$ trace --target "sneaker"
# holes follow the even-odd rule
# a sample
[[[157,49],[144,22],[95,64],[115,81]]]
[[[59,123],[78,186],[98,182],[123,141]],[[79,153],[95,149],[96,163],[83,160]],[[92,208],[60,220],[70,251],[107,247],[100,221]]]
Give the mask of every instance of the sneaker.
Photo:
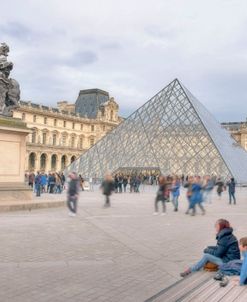
[[[154,212],[153,215],[158,215],[159,213],[158,212]]]
[[[218,281],[222,281],[224,277],[224,274],[221,272],[217,272],[215,276],[214,275],[214,280]]]
[[[220,283],[220,287],[226,287],[228,285],[229,281],[230,280],[226,277],[223,277],[222,281]]]
[[[75,217],[77,215],[75,213],[69,212],[68,216],[69,215],[71,217]]]
[[[191,275],[191,271],[192,270],[188,269],[187,270],[181,273],[180,272],[180,276],[184,278],[185,277],[189,275],[190,273]]]

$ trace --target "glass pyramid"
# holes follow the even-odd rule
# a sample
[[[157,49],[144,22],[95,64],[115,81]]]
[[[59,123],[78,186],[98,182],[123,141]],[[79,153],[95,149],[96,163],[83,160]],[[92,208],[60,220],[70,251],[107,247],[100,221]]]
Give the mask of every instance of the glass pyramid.
[[[93,177],[102,178],[109,171],[114,172],[126,168],[147,169],[151,167],[156,167],[165,175],[212,175],[219,176],[225,179],[233,176],[239,183],[247,183],[247,154],[230,136],[199,101],[176,79],[167,86],[132,114],[110,133],[104,137],[68,167],[65,172],[75,171],[85,178]]]

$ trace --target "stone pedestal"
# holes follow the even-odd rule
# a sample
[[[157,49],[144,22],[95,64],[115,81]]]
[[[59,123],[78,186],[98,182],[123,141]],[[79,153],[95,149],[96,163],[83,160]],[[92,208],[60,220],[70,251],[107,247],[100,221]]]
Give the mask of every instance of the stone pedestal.
[[[26,145],[26,137],[30,132],[25,123],[20,120],[9,117],[1,116],[0,114],[0,201],[7,201],[32,200],[32,191],[25,184],[25,167]]]

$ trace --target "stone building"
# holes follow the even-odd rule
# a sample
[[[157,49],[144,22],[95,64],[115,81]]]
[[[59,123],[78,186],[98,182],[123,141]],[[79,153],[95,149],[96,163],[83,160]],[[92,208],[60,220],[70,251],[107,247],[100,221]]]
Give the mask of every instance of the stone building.
[[[247,122],[230,122],[226,123],[223,123],[221,124],[224,128],[230,132],[232,136],[236,141],[239,144],[247,151]]]
[[[123,120],[118,115],[119,107],[114,98],[110,98],[108,92],[97,89],[91,89],[87,90],[81,90],[75,105],[64,101],[58,102],[56,108],[24,101],[20,101],[20,107],[13,111],[13,117],[22,119],[32,131],[27,139],[27,150],[25,167],[27,171],[58,171],[62,170],[84,152],[92,146],[105,135],[119,124]]]

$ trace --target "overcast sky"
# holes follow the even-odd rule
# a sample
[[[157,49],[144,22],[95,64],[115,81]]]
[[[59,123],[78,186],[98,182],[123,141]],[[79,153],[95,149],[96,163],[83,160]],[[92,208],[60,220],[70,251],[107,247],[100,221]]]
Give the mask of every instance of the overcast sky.
[[[140,106],[176,77],[215,115],[219,121],[237,121],[246,119],[247,111],[247,0],[155,0],[151,1],[141,0],[72,0],[68,1],[58,0],[7,0],[0,0],[0,41],[9,44],[11,51],[8,59],[14,62],[14,69],[11,76],[20,82],[22,99],[55,106],[57,101],[64,100],[75,102],[80,89],[99,88],[108,91],[120,105],[120,113],[125,117]]]

